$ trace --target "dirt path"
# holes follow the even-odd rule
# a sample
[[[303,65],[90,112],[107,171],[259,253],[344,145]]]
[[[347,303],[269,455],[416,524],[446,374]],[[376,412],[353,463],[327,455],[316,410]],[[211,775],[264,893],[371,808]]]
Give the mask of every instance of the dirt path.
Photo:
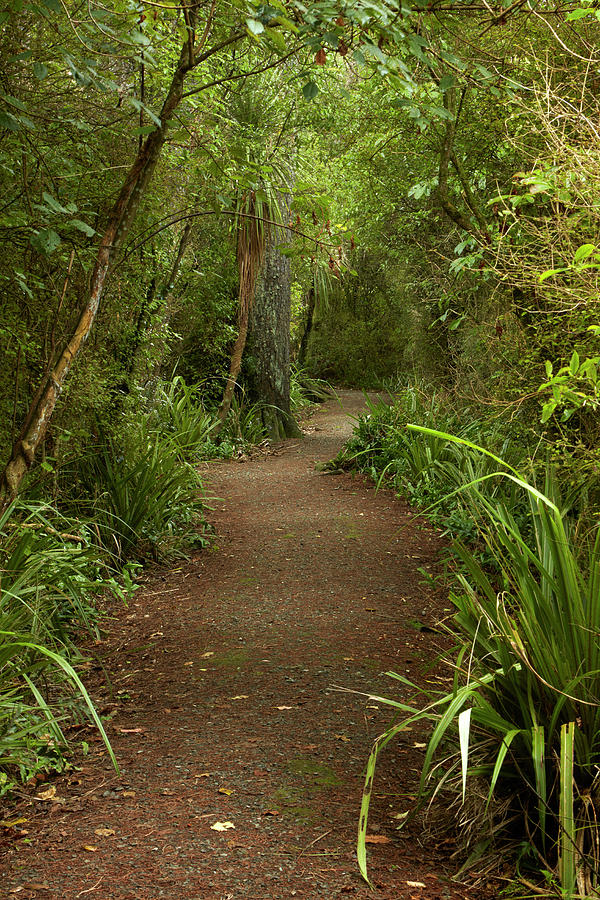
[[[393,684],[380,673],[392,668],[413,677],[435,655],[436,635],[418,632],[412,621],[434,621],[439,613],[416,569],[431,566],[437,539],[428,530],[399,529],[408,519],[407,509],[387,492],[377,493],[360,478],[317,473],[314,463],[332,458],[352,429],[351,415],[363,407],[359,394],[343,392],[344,411],[331,401],[312,418],[306,440],[288,442],[278,454],[243,463],[233,462],[207,465],[206,480],[214,500],[215,547],[171,571],[152,575],[111,626],[106,662],[119,700],[108,728],[123,771],[117,779],[91,729],[81,733],[92,747],[80,770],[54,779],[55,796],[16,808],[28,834],[8,841],[4,854],[6,896],[102,900],[195,900],[341,897],[438,900],[476,896],[448,879],[454,867],[434,840],[417,828],[397,833],[398,816],[409,807],[423,753],[418,736],[409,734],[386,752],[377,776],[371,823],[370,870],[378,891],[375,896],[358,876],[354,848],[364,766],[372,741],[390,719],[388,711],[361,697],[329,690],[332,685],[390,693]],[[222,831],[212,830],[216,823],[233,823]]]

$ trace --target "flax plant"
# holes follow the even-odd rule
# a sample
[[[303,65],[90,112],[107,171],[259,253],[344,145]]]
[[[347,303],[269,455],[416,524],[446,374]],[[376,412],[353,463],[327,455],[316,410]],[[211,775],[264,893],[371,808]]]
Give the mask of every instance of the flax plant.
[[[479,812],[481,828],[490,806],[502,797],[524,822],[523,837],[564,898],[596,896],[600,883],[599,833],[598,829],[600,738],[600,530],[593,536],[585,553],[576,545],[574,530],[555,499],[556,489],[549,474],[543,493],[501,459],[466,440],[433,430],[409,425],[417,434],[428,434],[485,455],[499,467],[461,486],[479,524],[493,567],[483,565],[471,548],[457,543],[454,548],[458,560],[457,587],[450,595],[455,611],[450,629],[462,647],[454,664],[453,690],[424,691],[395,673],[387,673],[413,692],[421,692],[426,704],[377,698],[407,715],[376,740],[369,759],[359,827],[359,865],[367,879],[365,839],[370,794],[378,753],[398,734],[418,721],[429,720],[433,726],[422,769],[419,793],[421,800],[453,785],[464,801],[473,772],[487,784],[487,794]],[[527,520],[517,522],[508,504],[486,489],[487,482],[503,480],[526,495],[528,506]],[[440,761],[442,747],[447,755]]]

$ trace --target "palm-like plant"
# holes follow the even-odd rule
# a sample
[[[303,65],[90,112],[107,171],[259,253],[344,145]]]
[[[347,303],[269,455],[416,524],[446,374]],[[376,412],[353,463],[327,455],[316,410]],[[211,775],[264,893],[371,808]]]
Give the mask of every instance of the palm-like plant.
[[[271,136],[280,116],[280,108],[275,102],[277,92],[268,81],[258,86],[247,86],[232,104],[228,117],[232,134],[233,153],[238,159],[237,188],[234,211],[234,225],[239,282],[238,303],[238,334],[231,354],[230,367],[218,416],[221,426],[228,414],[239,374],[247,339],[251,310],[268,240],[286,225],[287,204],[285,199],[290,190],[293,179],[292,169],[286,162],[276,157],[269,147]]]

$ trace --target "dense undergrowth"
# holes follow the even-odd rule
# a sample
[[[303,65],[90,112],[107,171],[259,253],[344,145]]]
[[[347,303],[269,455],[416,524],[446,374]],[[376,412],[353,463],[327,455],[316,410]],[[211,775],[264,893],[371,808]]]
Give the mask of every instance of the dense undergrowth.
[[[530,450],[525,430],[519,443],[501,423],[491,422],[469,410],[454,411],[445,398],[413,387],[403,390],[394,402],[373,404],[335,464],[358,466],[380,482],[386,481],[422,507],[453,538],[447,574],[454,614],[446,625],[456,648],[444,657],[453,674],[451,690],[444,684],[423,691],[397,673],[388,673],[401,690],[395,696],[376,698],[396,710],[396,720],[375,744],[369,761],[360,824],[359,857],[366,877],[365,837],[370,793],[378,752],[401,731],[424,719],[432,726],[423,766],[419,804],[443,796],[456,806],[463,841],[469,853],[468,865],[486,866],[500,847],[512,847],[522,875],[542,872],[546,890],[568,898],[596,896],[599,887],[598,764],[600,757],[600,531],[588,525],[592,517],[585,496],[576,491],[562,498],[558,483],[570,480]]]
[[[202,459],[230,457],[265,439],[259,405],[236,399],[224,426],[218,430],[216,410],[204,404],[203,384],[190,385],[178,376],[155,385],[152,395],[119,412],[119,429],[98,423],[91,445],[70,451],[68,441],[61,442],[61,458],[47,458],[34,471],[20,501],[9,506],[0,517],[0,796],[38,775],[66,767],[70,751],[69,727],[87,717],[102,727],[96,711],[78,675],[87,651],[78,649],[102,635],[102,614],[115,602],[126,602],[136,588],[136,575],[147,562],[163,564],[205,545],[211,536],[204,516],[207,500],[196,464]],[[293,408],[296,412],[325,395],[326,386],[296,372],[292,385]],[[99,596],[109,601],[98,605]]]

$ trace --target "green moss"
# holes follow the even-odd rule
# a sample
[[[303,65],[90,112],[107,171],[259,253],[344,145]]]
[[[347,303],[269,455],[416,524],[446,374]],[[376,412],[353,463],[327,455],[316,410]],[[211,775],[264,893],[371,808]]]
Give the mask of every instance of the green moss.
[[[249,651],[242,649],[236,649],[222,654],[216,655],[210,660],[214,665],[226,668],[239,668],[246,665],[248,663],[250,655]]]
[[[307,757],[296,757],[289,761],[287,768],[290,773],[309,780],[319,789],[330,787],[335,787],[341,785],[341,780],[330,767],[318,762],[311,758]]]

